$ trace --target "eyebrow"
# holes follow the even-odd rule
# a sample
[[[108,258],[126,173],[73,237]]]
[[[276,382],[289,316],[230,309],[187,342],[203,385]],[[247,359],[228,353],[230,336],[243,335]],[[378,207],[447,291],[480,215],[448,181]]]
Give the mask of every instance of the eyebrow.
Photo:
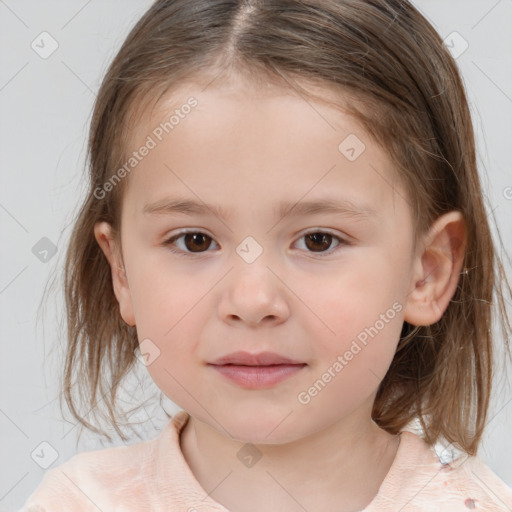
[[[377,216],[377,212],[369,206],[358,206],[346,199],[336,199],[326,198],[322,200],[289,202],[284,201],[280,202],[274,210],[274,213],[279,219],[288,215],[295,216],[301,216],[319,214],[337,214],[361,220],[370,220]],[[143,208],[143,214],[164,215],[164,214],[171,215],[181,214],[188,215],[205,215],[212,214],[223,220],[229,220],[233,217],[221,206],[212,205],[185,198],[165,198],[152,203],[146,203]]]

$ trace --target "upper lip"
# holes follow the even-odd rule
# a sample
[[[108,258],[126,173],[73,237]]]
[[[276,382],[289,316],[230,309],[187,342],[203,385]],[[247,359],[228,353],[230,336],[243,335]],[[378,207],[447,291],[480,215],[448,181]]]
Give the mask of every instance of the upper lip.
[[[244,351],[237,351],[220,358],[209,364],[218,365],[224,365],[229,364],[251,366],[263,366],[283,364],[306,364],[271,352],[261,352],[256,354],[252,354]]]

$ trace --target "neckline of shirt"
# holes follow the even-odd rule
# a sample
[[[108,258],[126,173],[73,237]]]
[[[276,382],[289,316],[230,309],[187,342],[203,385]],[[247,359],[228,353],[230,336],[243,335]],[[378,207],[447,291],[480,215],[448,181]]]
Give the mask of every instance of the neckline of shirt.
[[[442,467],[432,447],[428,445],[424,439],[412,432],[404,430],[399,433],[400,441],[393,461],[374,498],[361,512],[375,512],[387,509],[391,503],[395,507],[399,504],[405,504],[431,480]],[[173,504],[182,507],[189,507],[189,511],[200,506],[199,510],[203,510],[206,503],[214,512],[230,512],[229,510],[211,498],[196,478],[183,455],[180,445],[180,434],[191,416],[183,410],[173,415],[167,426],[157,439],[159,446],[155,454],[158,487],[157,492],[162,492],[170,495],[176,500]]]

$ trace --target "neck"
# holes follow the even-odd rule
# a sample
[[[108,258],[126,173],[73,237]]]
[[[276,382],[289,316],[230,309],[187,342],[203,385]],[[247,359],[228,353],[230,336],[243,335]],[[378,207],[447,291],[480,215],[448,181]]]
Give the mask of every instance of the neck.
[[[181,433],[181,449],[186,460],[198,482],[214,499],[230,510],[241,512],[263,509],[270,511],[291,512],[309,510],[356,512],[367,506],[375,496],[395,457],[400,436],[393,436],[378,427],[370,418],[359,414],[330,425],[325,429],[295,441],[284,444],[262,444],[252,445],[228,438],[207,424],[191,417]]]

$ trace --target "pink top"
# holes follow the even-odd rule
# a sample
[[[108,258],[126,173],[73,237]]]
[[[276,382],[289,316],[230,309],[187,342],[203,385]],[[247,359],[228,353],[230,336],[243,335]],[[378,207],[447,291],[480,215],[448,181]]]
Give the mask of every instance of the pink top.
[[[226,508],[209,497],[194,476],[183,455],[180,446],[180,433],[190,416],[184,411],[179,411],[169,422],[156,438],[129,446],[122,446],[80,453],[61,465],[47,471],[40,485],[29,498],[20,512],[160,512],[230,512]],[[400,433],[400,442],[396,456],[377,494],[363,512],[465,512],[472,510],[491,512],[512,512],[512,489],[507,486],[478,458],[465,455],[448,464],[442,464],[435,451],[420,436],[405,430]]]

